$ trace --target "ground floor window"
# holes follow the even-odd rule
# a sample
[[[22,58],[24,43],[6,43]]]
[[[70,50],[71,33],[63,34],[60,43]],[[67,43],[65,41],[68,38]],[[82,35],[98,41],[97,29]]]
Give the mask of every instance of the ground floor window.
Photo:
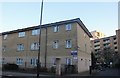
[[[52,58],[52,65],[56,65],[56,58]]]
[[[72,65],[72,59],[70,58],[66,58],[66,64],[68,65]]]
[[[23,63],[23,59],[22,58],[18,58],[16,59],[17,65],[22,65]]]
[[[31,61],[31,65],[36,66],[37,66],[37,59],[36,58],[32,58]]]

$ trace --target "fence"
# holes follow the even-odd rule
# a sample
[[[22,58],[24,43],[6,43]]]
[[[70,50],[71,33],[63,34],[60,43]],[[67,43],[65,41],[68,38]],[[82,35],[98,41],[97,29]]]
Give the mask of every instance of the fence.
[[[51,73],[55,73],[56,71],[56,65],[51,63],[47,63],[45,68],[45,64],[43,62],[42,64],[41,62],[39,71],[42,72]],[[76,65],[71,65],[61,64],[61,72],[62,74],[66,74],[77,73],[77,69]],[[19,70],[22,71],[27,72],[31,72],[36,73],[37,71],[37,66],[35,65],[31,67],[26,67],[26,68],[23,66],[17,65],[19,66]],[[3,68],[4,66],[5,65],[7,64],[3,64]]]

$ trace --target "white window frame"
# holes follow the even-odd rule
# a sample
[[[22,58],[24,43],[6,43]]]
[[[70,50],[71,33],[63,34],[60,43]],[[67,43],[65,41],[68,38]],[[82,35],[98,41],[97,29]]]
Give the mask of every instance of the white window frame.
[[[32,35],[39,35],[40,33],[40,29],[36,29],[32,30]]]
[[[17,44],[17,51],[24,51],[24,45],[22,44]]]
[[[25,32],[19,32],[18,35],[18,37],[24,37],[25,36]]]
[[[70,58],[66,58],[66,64],[68,65],[72,65],[72,61],[74,61]]]
[[[19,65],[23,65],[23,59],[21,58],[17,58],[16,60],[16,64]]]
[[[4,40],[6,40],[8,36],[6,33],[3,37]]]
[[[59,30],[59,26],[54,26],[53,30],[54,28],[54,32],[58,32]]]
[[[37,59],[36,58],[32,58],[30,61],[30,64],[33,66],[37,66]]]
[[[53,40],[53,48],[56,49],[59,47],[59,40],[55,40],[54,42]]]
[[[39,42],[33,42],[31,45],[31,50],[39,50]]]
[[[72,46],[72,41],[73,40],[70,39],[66,40],[65,44],[66,42],[66,48],[71,48]]]
[[[67,32],[68,31],[72,29],[72,25],[71,24],[67,24],[66,27]]]

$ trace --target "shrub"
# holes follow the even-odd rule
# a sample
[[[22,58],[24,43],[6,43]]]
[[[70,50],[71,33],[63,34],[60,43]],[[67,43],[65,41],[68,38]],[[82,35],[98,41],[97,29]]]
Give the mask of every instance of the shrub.
[[[40,70],[38,71],[43,72],[47,72],[47,68],[45,67],[40,67]]]
[[[3,65],[3,69],[8,70],[18,70],[19,67],[17,66],[19,65],[13,64],[8,63]]]
[[[52,73],[55,73],[56,71],[56,69],[53,65],[50,69],[51,74]]]

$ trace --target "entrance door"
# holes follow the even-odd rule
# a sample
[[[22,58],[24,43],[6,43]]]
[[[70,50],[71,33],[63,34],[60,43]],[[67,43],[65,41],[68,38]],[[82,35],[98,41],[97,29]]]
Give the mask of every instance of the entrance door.
[[[56,75],[61,75],[61,58],[56,58]]]

